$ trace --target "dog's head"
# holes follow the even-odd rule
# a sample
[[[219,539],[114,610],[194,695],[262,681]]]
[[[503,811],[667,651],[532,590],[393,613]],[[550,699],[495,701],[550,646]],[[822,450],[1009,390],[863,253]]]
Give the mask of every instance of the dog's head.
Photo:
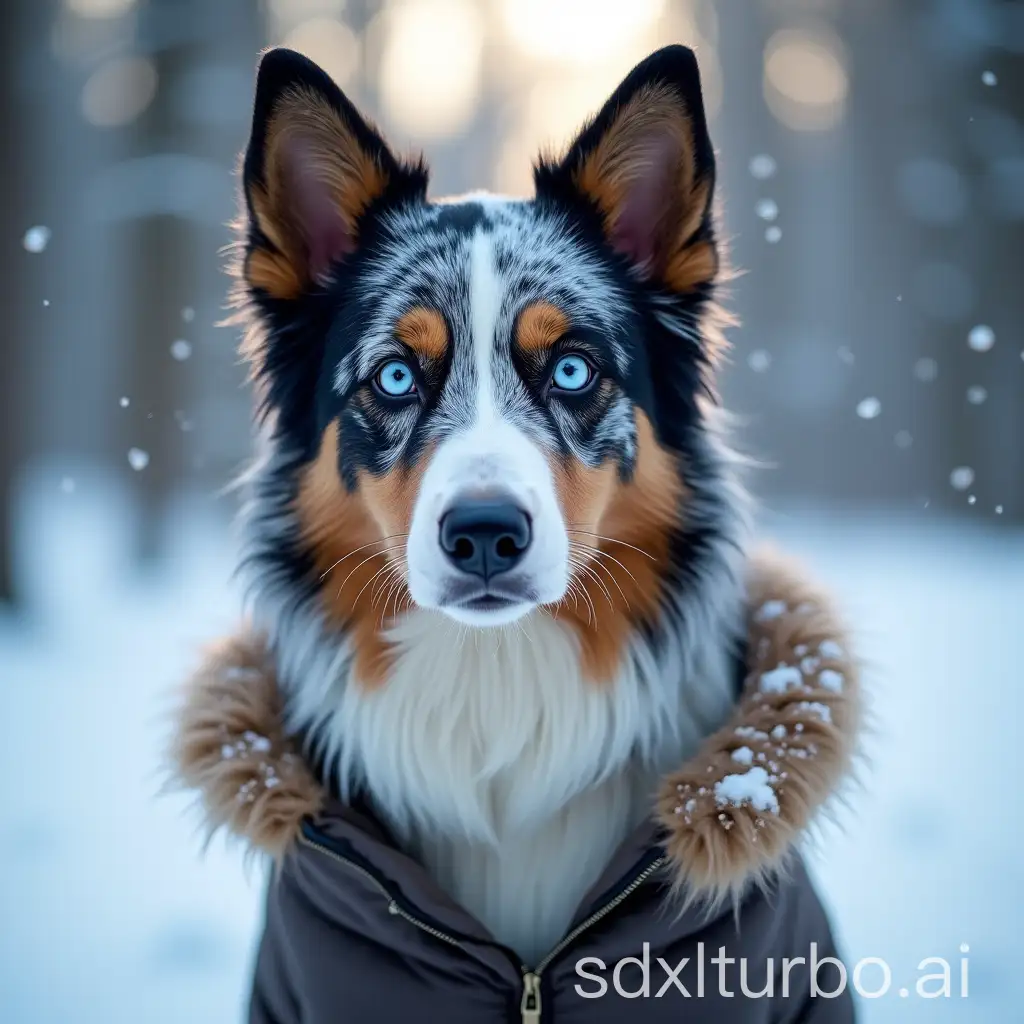
[[[246,346],[271,427],[273,452],[256,492],[276,530],[259,555],[285,584],[309,599],[355,643],[364,677],[378,675],[386,661],[383,634],[391,621],[413,607],[433,609],[474,628],[508,624],[540,607],[577,627],[588,666],[598,676],[609,671],[630,628],[655,622],[667,590],[685,577],[705,526],[691,515],[710,466],[704,412],[718,335],[708,318],[720,261],[712,217],[714,165],[693,52],[677,46],[658,51],[632,72],[559,160],[542,160],[535,169],[536,196],[528,201],[479,196],[431,203],[424,164],[399,160],[324,72],[294,52],[271,50],[260,66],[251,139],[244,163],[245,224],[240,266],[241,291],[253,328]]]

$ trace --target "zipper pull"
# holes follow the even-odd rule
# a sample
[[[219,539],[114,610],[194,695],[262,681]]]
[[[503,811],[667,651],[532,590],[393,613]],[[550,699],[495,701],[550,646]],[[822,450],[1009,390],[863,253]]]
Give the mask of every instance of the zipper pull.
[[[532,972],[526,972],[523,977],[523,993],[521,1004],[522,1024],[539,1024],[541,1017],[541,1006],[540,977]]]

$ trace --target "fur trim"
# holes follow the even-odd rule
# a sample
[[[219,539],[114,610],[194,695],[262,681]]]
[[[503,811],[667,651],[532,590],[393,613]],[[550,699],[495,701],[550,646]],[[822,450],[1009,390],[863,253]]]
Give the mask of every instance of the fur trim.
[[[771,554],[752,561],[747,584],[749,652],[747,681],[730,722],[707,739],[696,756],[664,781],[654,812],[679,886],[689,898],[723,899],[780,868],[794,843],[849,770],[861,722],[857,665],[848,652],[847,638],[826,598],[786,562]],[[172,769],[181,786],[199,792],[209,835],[223,828],[244,839],[254,848],[279,860],[297,837],[303,818],[318,814],[324,803],[323,789],[284,733],[277,677],[263,636],[244,633],[215,646],[187,686],[178,713],[171,753]]]
[[[213,646],[186,687],[177,715],[170,755],[173,776],[182,788],[197,792],[203,806],[206,831],[209,837],[222,829],[249,842],[253,848],[280,859],[294,841],[303,818],[318,814],[323,804],[322,788],[283,732],[281,702],[275,671],[263,636],[244,633]]]
[[[753,562],[748,580],[748,672],[741,697],[730,722],[706,740],[700,752],[678,772],[664,780],[655,815],[667,834],[665,849],[676,870],[677,885],[690,899],[700,897],[716,902],[735,895],[749,882],[762,882],[781,866],[800,834],[850,770],[862,719],[858,666],[849,653],[848,640],[827,598],[778,556],[766,553]]]

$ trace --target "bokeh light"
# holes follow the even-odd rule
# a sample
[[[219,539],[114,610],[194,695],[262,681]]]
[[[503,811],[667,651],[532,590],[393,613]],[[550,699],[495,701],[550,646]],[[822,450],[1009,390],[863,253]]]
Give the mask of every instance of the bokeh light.
[[[158,85],[158,76],[154,62],[142,56],[116,57],[105,62],[92,73],[85,83],[81,97],[81,109],[87,121],[97,127],[112,128],[126,125],[137,119],[149,106],[155,97]]]
[[[132,10],[136,4],[136,0],[66,0],[66,7],[70,13],[86,18],[109,18],[120,17]]]
[[[470,0],[407,0],[394,4],[388,11],[385,40],[380,65],[380,94],[385,109],[396,126],[421,138],[451,136],[466,128],[479,101],[484,40],[484,26],[478,6]]]
[[[764,91],[767,104],[776,118],[788,127],[802,131],[819,131],[834,127],[842,118],[849,85],[843,48],[837,37],[823,30],[783,29],[772,35],[765,46],[764,69]]]

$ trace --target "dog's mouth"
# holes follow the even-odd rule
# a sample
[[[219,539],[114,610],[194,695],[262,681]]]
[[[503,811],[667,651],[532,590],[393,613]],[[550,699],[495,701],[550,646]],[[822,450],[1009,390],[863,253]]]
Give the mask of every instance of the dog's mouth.
[[[461,621],[479,625],[497,624],[506,620],[518,618],[537,603],[537,593],[525,580],[506,580],[497,579],[468,586],[463,581],[450,585],[440,606],[441,610]]]
[[[518,601],[496,594],[487,593],[475,598],[460,602],[457,606],[463,609],[476,612],[483,612],[501,610],[522,602]]]

